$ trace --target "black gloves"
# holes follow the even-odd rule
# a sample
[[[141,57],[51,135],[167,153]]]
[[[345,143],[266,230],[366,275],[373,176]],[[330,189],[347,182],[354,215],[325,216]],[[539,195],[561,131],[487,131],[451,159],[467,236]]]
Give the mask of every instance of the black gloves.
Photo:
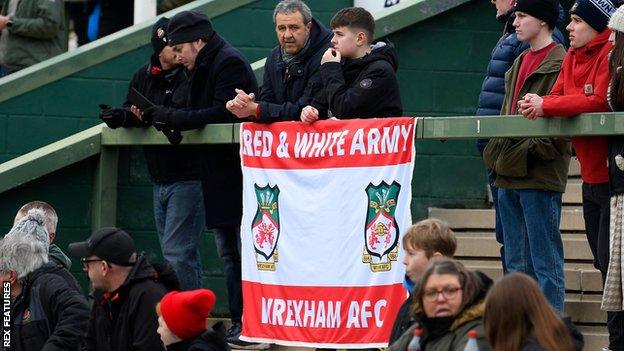
[[[126,112],[130,112],[122,108],[112,108],[108,105],[100,104],[99,106],[101,110],[99,116],[102,121],[107,124],[107,126],[113,129],[124,126],[126,119]]]
[[[109,128],[114,129],[120,127],[141,126],[145,126],[151,123],[158,131],[162,131],[172,145],[179,145],[183,137],[179,131],[172,129],[168,122],[171,120],[171,113],[174,109],[158,106],[145,110],[142,115],[143,121],[141,121],[129,110],[122,108],[113,108],[108,105],[100,104],[101,111],[99,117],[106,123]]]
[[[162,132],[167,138],[171,145],[179,145],[183,138],[183,137],[180,132],[180,131],[168,129],[163,129]]]
[[[172,117],[172,112],[176,110],[174,109],[161,106],[156,106],[143,111],[143,118],[151,123],[157,130],[162,131],[166,129],[175,129],[171,122],[173,118]]]

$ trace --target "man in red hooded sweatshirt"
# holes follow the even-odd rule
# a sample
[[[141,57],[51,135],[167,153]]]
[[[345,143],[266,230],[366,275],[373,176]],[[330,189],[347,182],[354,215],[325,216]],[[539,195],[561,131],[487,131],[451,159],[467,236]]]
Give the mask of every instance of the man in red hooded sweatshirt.
[[[610,0],[577,0],[570,10],[571,22],[566,28],[570,34],[570,48],[563,62],[561,72],[549,95],[542,97],[535,94],[526,94],[518,103],[518,112],[528,119],[556,116],[561,117],[569,117],[584,113],[609,111],[606,97],[610,78],[608,56],[613,46],[608,39],[611,32],[607,27],[608,20],[616,8]],[[581,166],[583,209],[587,237],[594,259],[594,266],[601,271],[604,283],[609,261],[609,219],[610,201],[609,180],[607,164],[608,144],[606,136],[595,137],[572,137],[572,143]],[[608,312],[608,326],[610,337],[610,350],[624,350],[624,312]]]

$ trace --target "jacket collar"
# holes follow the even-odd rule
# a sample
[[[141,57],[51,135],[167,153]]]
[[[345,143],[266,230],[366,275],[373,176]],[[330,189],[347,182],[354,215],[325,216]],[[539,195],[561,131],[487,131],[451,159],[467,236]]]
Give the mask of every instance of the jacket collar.
[[[485,301],[481,299],[481,301],[466,309],[459,314],[455,319],[453,323],[450,328],[451,332],[456,329],[462,325],[473,320],[483,317],[485,308]]]
[[[570,50],[572,54],[581,55],[585,57],[592,57],[602,50],[605,45],[610,45],[608,40],[611,33],[611,30],[607,28],[582,47],[578,48],[571,48]]]
[[[560,70],[561,64],[565,56],[565,50],[562,44],[557,44],[550,50],[544,59],[540,64],[531,74],[545,74],[554,72]],[[520,55],[524,56],[531,49],[527,49]]]
[[[213,35],[199,52],[197,55],[195,63],[195,69],[196,71],[199,67],[212,65],[212,60],[213,62],[215,56],[221,48],[225,45],[225,41],[216,33],[213,33]]]

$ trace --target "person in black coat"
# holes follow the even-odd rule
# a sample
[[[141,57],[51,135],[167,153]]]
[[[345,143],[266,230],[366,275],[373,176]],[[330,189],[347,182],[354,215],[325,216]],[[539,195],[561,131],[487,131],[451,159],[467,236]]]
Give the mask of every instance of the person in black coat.
[[[202,159],[200,147],[196,145],[177,145],[183,140],[179,131],[159,128],[167,137],[172,145],[164,145],[144,146],[144,151],[150,176],[153,183],[154,209],[155,221],[163,256],[175,269],[184,290],[196,289],[202,287],[202,275],[200,255],[198,249],[205,226],[205,217],[204,200],[202,194]],[[186,70],[177,62],[172,48],[167,45],[166,28],[170,20],[163,16],[152,27],[151,42],[153,49],[150,61],[138,69],[131,80],[126,101],[122,108],[105,108],[99,116],[110,128],[125,127],[145,127],[151,125],[148,121],[139,119],[140,114],[138,109],[131,101],[133,88],[156,105],[181,108],[185,108],[188,92],[188,79]]]
[[[253,96],[239,89],[237,96],[226,104],[228,110],[240,118],[251,117],[255,120],[265,122],[294,120],[298,121],[302,108],[311,103],[313,98],[320,90],[322,86],[319,70],[321,57],[330,45],[332,33],[313,18],[309,7],[300,0],[283,0],[275,6],[274,19],[279,45],[271,50],[265,63],[263,81],[258,101],[254,100]]]
[[[83,268],[87,273],[95,291],[93,295],[94,299],[86,335],[80,350],[114,351],[119,350],[140,350],[151,351],[164,350],[164,347],[156,331],[158,326],[157,318],[154,312],[154,306],[170,289],[179,289],[179,283],[172,270],[161,269],[157,271],[154,266],[150,265],[143,255],[137,255],[132,237],[123,230],[116,228],[103,228],[93,233],[86,241],[69,244],[69,251],[72,256],[81,258]]]
[[[169,43],[176,53],[177,59],[191,72],[186,109],[159,107],[144,112],[146,118],[151,119],[154,125],[176,130],[187,130],[200,128],[207,124],[240,122],[225,107],[227,101],[232,99],[236,94],[235,89],[240,89],[257,94],[257,84],[250,65],[243,55],[215,32],[208,17],[203,13],[191,11],[183,11],[172,17],[167,28]],[[228,296],[228,304],[233,326],[240,326],[242,317],[241,258],[238,238],[242,214],[242,179],[241,164],[238,147],[233,145],[201,145],[203,160],[203,188],[207,227],[213,229],[218,253],[223,260]],[[237,334],[238,330],[233,330],[228,334]]]
[[[303,109],[300,117],[303,122],[311,123],[320,118],[333,117],[340,119],[401,116],[403,112],[396,73],[398,66],[396,53],[392,44],[379,42],[371,46],[375,24],[372,14],[362,8],[354,7],[340,10],[331,20],[331,26],[334,33],[332,40],[333,48],[328,49],[322,56],[320,71],[324,89],[316,96],[311,104]]]
[[[230,349],[225,337],[225,331],[221,321],[210,328],[206,328],[206,321],[216,300],[215,294],[209,289],[199,289],[191,291],[180,292],[174,291],[167,293],[156,307],[159,325],[158,331],[165,346],[168,351],[226,351]]]
[[[30,211],[0,242],[0,270],[3,275],[3,280],[10,283],[10,350],[36,351],[43,350],[76,350],[85,331],[89,313],[89,309],[86,299],[72,284],[71,275],[63,268],[48,259],[48,244],[37,237],[48,237],[44,225],[44,216],[43,211],[36,209]]]

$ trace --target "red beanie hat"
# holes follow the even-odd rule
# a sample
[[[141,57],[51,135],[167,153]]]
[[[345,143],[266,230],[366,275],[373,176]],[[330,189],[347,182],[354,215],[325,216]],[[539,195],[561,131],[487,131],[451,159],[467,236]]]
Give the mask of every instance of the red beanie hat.
[[[165,294],[160,303],[162,317],[169,328],[175,335],[184,340],[192,338],[202,333],[206,328],[206,321],[216,300],[215,294],[211,290],[205,289],[179,292],[175,291]]]

